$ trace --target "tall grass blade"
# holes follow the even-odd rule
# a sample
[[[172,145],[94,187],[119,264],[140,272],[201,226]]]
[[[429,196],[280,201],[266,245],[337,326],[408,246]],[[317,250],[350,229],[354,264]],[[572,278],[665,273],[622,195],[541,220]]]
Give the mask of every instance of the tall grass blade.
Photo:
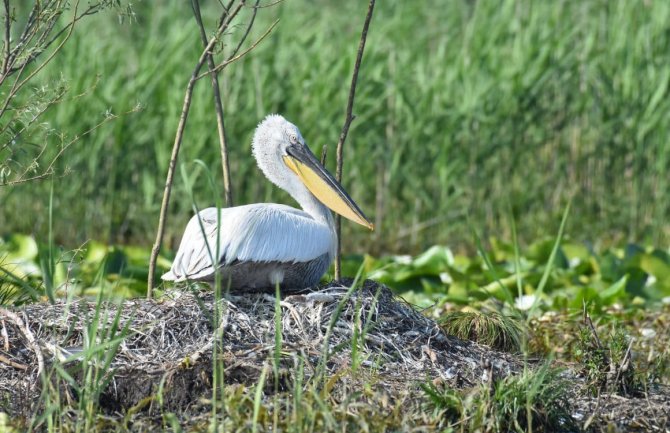
[[[529,310],[529,318],[539,305],[540,298],[544,292],[545,288],[554,265],[557,253],[560,247],[571,206],[571,201],[569,201],[564,211],[557,236],[540,281],[534,294],[535,296],[533,303]]]

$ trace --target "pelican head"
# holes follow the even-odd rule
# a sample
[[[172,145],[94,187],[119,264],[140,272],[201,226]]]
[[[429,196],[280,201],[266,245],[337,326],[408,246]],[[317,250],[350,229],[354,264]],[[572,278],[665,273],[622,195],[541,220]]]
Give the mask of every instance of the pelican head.
[[[306,190],[322,203],[333,211],[347,218],[372,230],[374,226],[365,216],[360,209],[343,188],[335,179],[321,164],[307,146],[298,128],[280,115],[273,114],[268,116],[260,123],[255,132],[252,143],[252,151],[260,169],[271,182],[288,192],[304,207],[302,197]]]

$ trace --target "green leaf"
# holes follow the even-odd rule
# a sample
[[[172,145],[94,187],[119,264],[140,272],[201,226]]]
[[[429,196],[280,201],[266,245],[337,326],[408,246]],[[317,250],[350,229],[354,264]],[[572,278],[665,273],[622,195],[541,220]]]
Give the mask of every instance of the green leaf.
[[[442,272],[444,272],[447,267],[454,264],[454,257],[452,251],[447,247],[437,245],[430,248],[426,251],[415,258],[412,262],[412,264],[416,271],[423,274],[438,275]]]
[[[628,274],[598,294],[603,303],[609,305],[619,300],[623,299],[626,295],[626,285],[628,281]]]
[[[0,240],[0,255],[6,262],[29,261],[34,261],[38,255],[38,247],[34,238],[30,236],[18,234],[12,234],[4,241]]]
[[[670,263],[664,261],[664,257],[659,254],[654,253],[641,255],[639,262],[639,267],[648,274],[652,275],[663,285],[670,285]]]

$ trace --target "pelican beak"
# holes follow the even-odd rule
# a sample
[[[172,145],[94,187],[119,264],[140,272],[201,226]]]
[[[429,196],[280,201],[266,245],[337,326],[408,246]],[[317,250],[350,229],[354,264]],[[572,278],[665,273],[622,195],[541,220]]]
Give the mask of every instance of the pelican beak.
[[[291,146],[287,149],[287,155],[283,156],[284,163],[295,173],[309,190],[313,194],[325,205],[333,211],[347,218],[374,231],[374,226],[367,218],[360,209],[343,188],[329,172],[325,169],[306,145],[299,144]]]

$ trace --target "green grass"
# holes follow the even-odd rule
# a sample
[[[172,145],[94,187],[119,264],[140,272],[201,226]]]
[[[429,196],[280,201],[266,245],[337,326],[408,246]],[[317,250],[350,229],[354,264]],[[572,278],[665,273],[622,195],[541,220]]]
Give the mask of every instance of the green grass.
[[[429,398],[431,403],[440,415],[464,431],[511,432],[542,431],[580,431],[570,416],[569,390],[569,382],[561,376],[561,370],[545,366],[534,370],[527,370],[520,374],[481,385],[467,392],[459,392],[449,388],[443,388],[430,384],[423,385],[422,388]]]
[[[510,237],[503,221],[509,204],[517,218],[520,243],[525,244],[558,227],[561,211],[572,196],[574,217],[568,230],[574,237],[609,244],[626,240],[662,242],[668,239],[670,204],[663,194],[668,190],[670,103],[667,86],[670,79],[670,6],[665,2],[561,2],[520,0],[499,2],[450,1],[440,5],[386,0],[377,6],[361,71],[355,112],[358,116],[345,149],[345,186],[377,225],[374,235],[344,223],[346,251],[417,253],[436,242],[470,246],[465,215],[483,236]],[[110,111],[119,115],[140,103],[144,109],[110,122],[69,149],[59,166],[73,170],[69,176],[55,179],[53,224],[57,242],[72,247],[91,238],[107,242],[147,243],[153,238],[165,172],[186,82],[201,48],[188,5],[179,3],[160,8],[135,2],[136,20],[120,23],[113,11],[84,21],[63,53],[42,76],[43,81],[67,79],[71,95],[89,94],[51,109],[43,120],[70,137],[98,123]],[[250,138],[256,124],[268,112],[279,112],[297,123],[317,154],[323,144],[330,144],[329,166],[333,168],[334,145],[343,121],[349,79],[365,6],[353,0],[337,6],[324,3],[289,1],[260,11],[250,41],[256,39],[276,17],[281,20],[275,31],[249,57],[225,70],[222,80],[235,203],[291,200],[262,179],[250,155]],[[49,183],[37,183],[0,191],[0,215],[4,231],[47,233]],[[180,161],[200,158],[211,167],[221,185],[215,122],[209,83],[198,84]],[[166,245],[174,247],[192,210],[186,189],[177,184],[170,209]],[[195,177],[194,191],[199,203],[215,203],[205,178]],[[229,37],[232,41],[243,29],[237,26]]]

